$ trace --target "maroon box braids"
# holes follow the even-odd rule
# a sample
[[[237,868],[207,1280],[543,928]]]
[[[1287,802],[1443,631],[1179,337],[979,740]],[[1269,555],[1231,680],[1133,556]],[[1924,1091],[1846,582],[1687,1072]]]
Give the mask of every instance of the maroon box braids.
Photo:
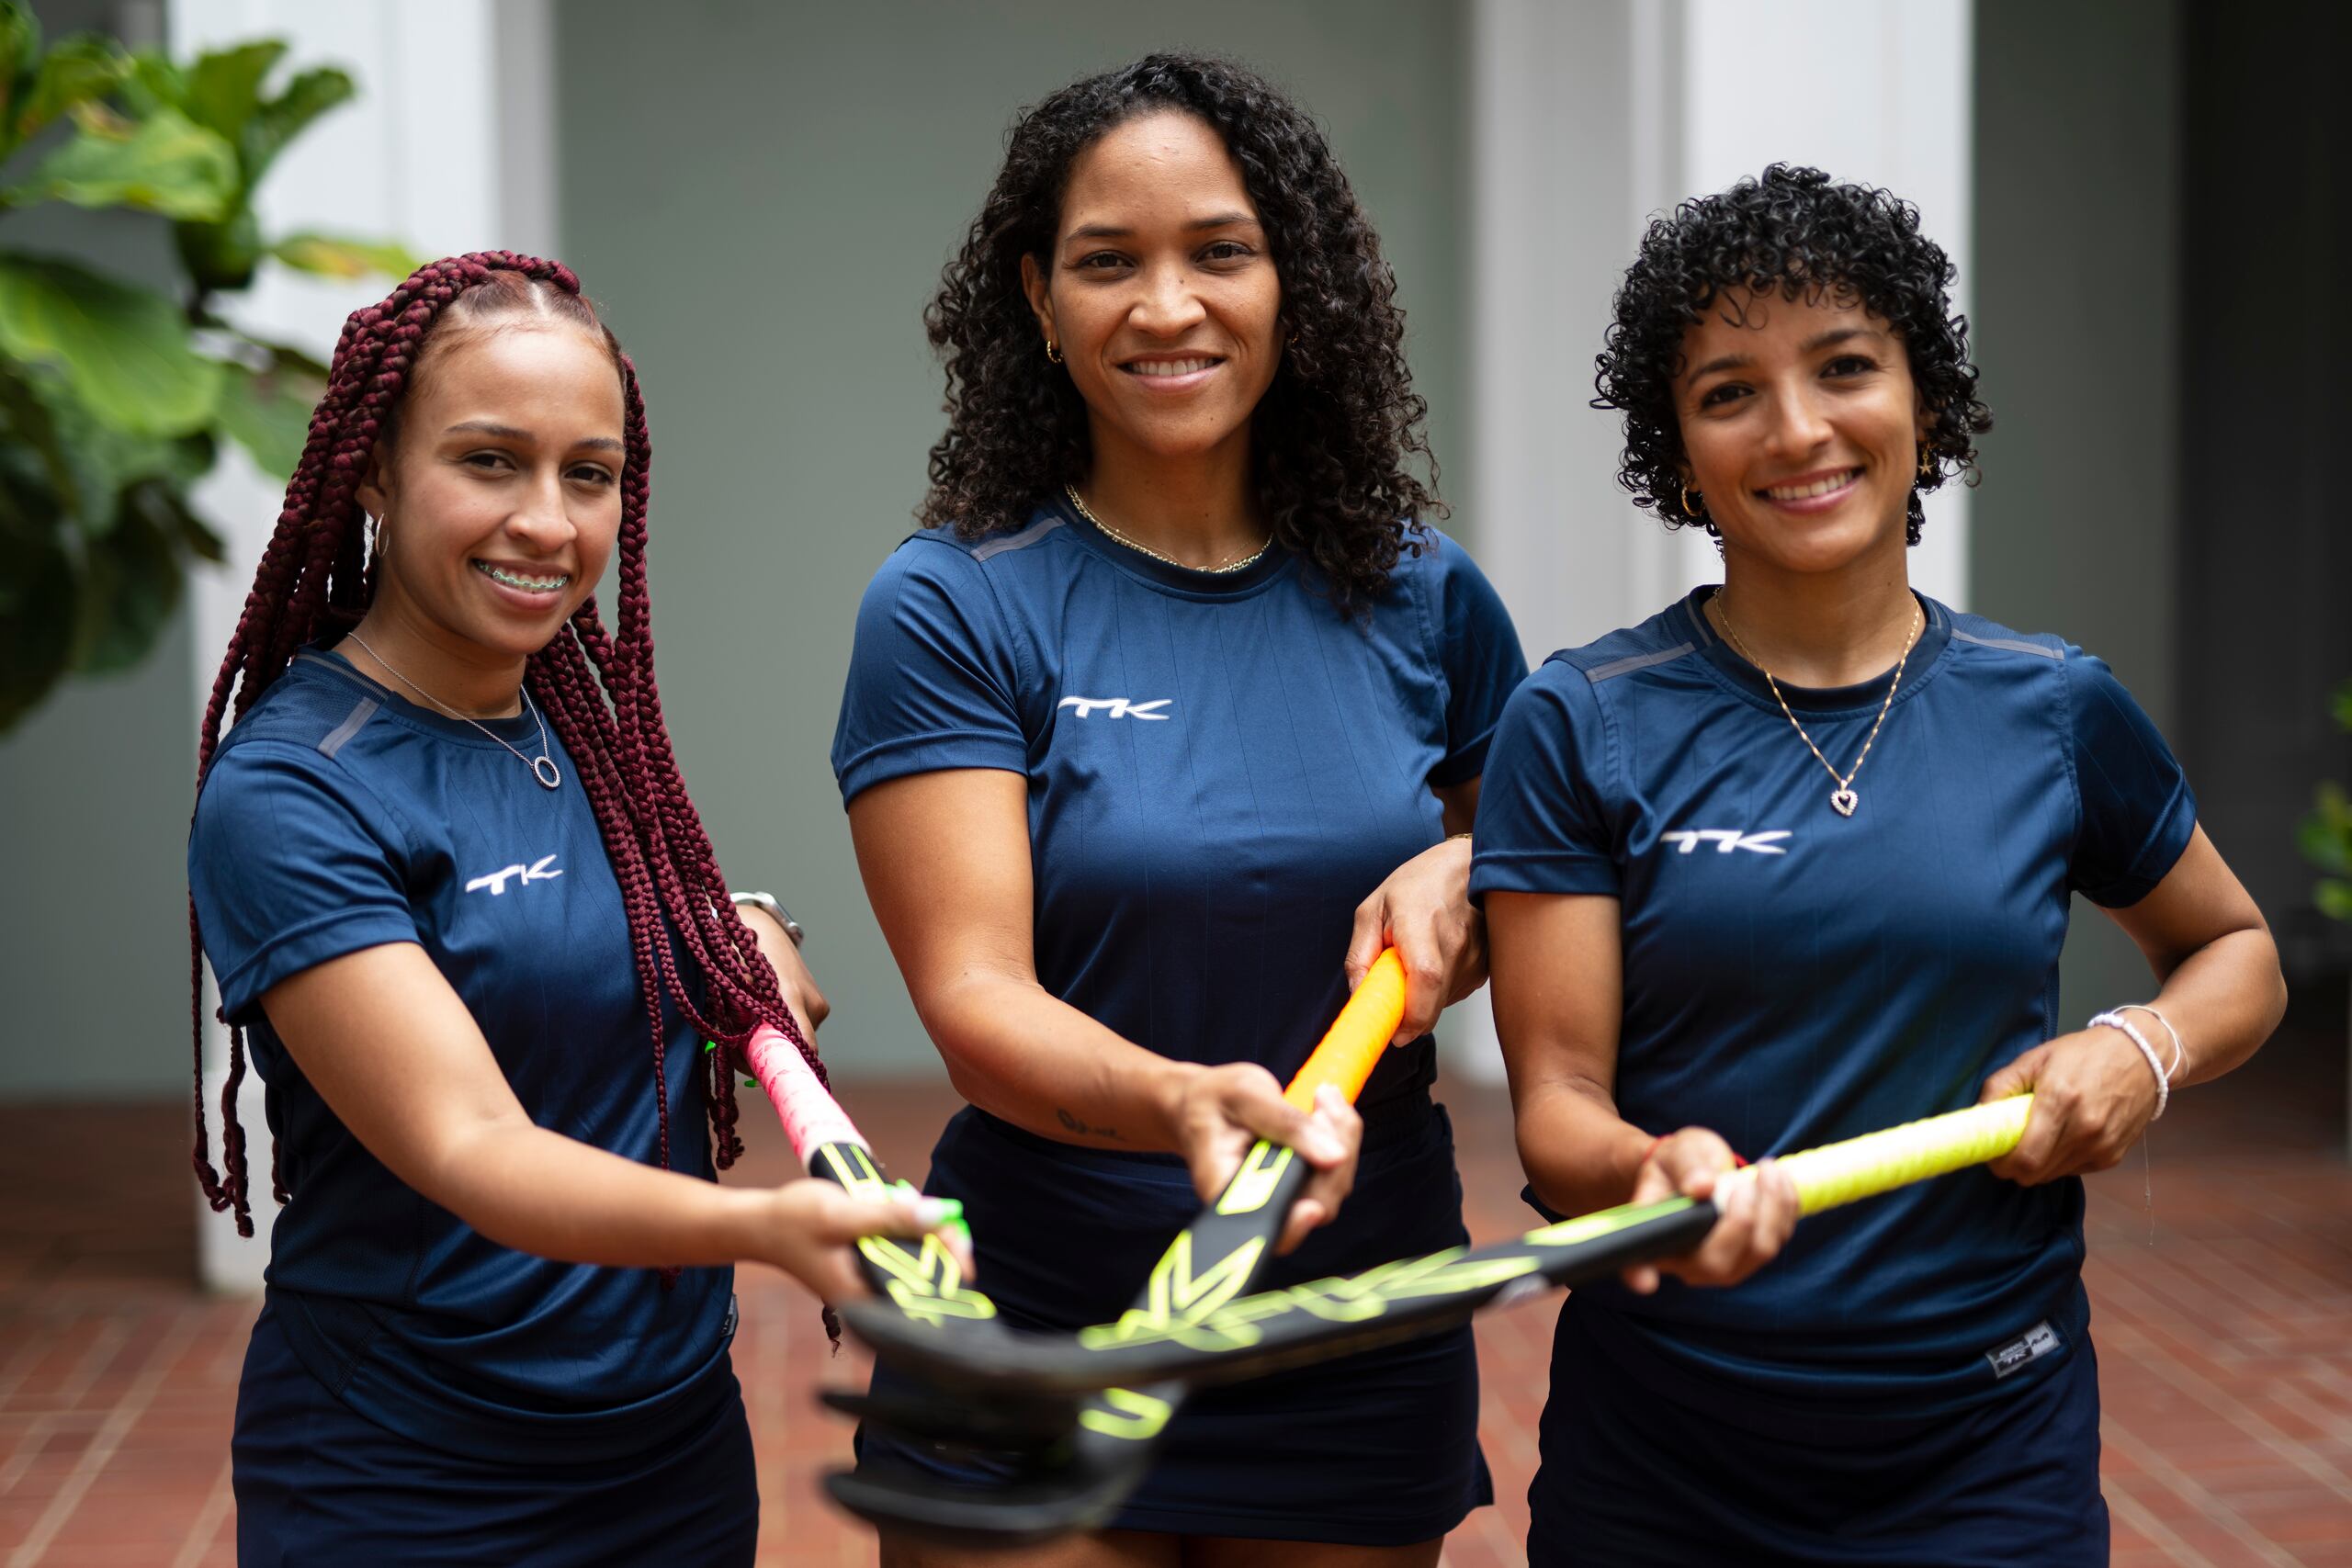
[[[592,595],[526,667],[526,684],[571,757],[621,889],[649,1027],[662,1168],[671,1163],[662,1003],[665,998],[701,1032],[740,1049],[759,1021],[774,1024],[825,1075],[782,999],[774,972],[730,903],[708,839],[683,783],[663,719],[655,679],[646,565],[650,444],[634,367],[561,265],[503,251],[447,258],[421,267],[380,303],[352,313],[343,328],[303,452],[209,695],[199,737],[198,789],[217,749],[225,713],[241,719],[304,645],[355,626],[372,602],[375,581],[356,494],[379,446],[396,438],[398,411],[425,360],[490,318],[529,315],[580,326],[605,346],[622,383],[625,414],[617,633],[607,633]],[[252,1235],[244,1136],[234,1108],[247,1062],[242,1029],[230,1028],[230,1072],[221,1095],[221,1169],[209,1159],[202,1080],[202,944],[191,897],[191,1013],[195,1047],[193,1168],[212,1209],[233,1213],[240,1235]],[[729,1167],[741,1150],[729,1052],[711,1053],[703,1082],[718,1168]],[[288,1200],[273,1147],[272,1190],[280,1204]],[[681,966],[673,940],[684,942],[688,964]]]

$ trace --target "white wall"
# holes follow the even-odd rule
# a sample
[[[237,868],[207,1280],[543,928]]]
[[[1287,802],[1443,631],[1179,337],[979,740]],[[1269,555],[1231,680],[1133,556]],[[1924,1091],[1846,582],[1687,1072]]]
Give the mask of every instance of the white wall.
[[[308,230],[397,239],[423,257],[492,248],[548,254],[556,229],[546,0],[171,0],[166,32],[174,56],[269,36],[292,45],[281,72],[334,63],[353,72],[360,96],[320,120],[270,172],[257,204],[265,235]],[[204,512],[225,524],[229,564],[201,576],[192,596],[195,682],[188,699],[198,719],[280,505],[280,491],[232,447],[201,494]],[[328,355],[345,316],[388,293],[392,279],[338,284],[270,267],[233,313],[243,329]],[[268,1196],[266,1132],[258,1081],[248,1076],[240,1112],[252,1139],[256,1238],[241,1243],[226,1218],[201,1210],[203,1272],[215,1289],[257,1288],[273,1208]],[[208,1053],[207,1102],[215,1107],[226,1073],[226,1035],[216,1025]]]

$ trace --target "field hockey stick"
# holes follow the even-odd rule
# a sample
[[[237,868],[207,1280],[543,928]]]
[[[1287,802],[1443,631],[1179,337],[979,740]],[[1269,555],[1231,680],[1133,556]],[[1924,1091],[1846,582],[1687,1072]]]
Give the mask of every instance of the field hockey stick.
[[[831,1181],[855,1195],[887,1199],[899,1190],[886,1179],[867,1143],[798,1050],[770,1024],[755,1028],[743,1050],[751,1070],[778,1112],[797,1158],[812,1177]],[[893,1237],[867,1236],[855,1243],[864,1272],[878,1301],[914,1323],[991,1323],[997,1316],[995,1305],[969,1283],[954,1252],[934,1234],[911,1244]]]
[[[1238,1381],[1393,1344],[1464,1323],[1486,1306],[1611,1276],[1630,1265],[1677,1256],[1696,1247],[1720,1216],[1714,1201],[1676,1197],[1651,1203],[1622,1206],[1538,1228],[1510,1241],[1405,1259],[1348,1277],[1328,1279],[1227,1301],[1207,1314],[1157,1325],[1127,1318],[1064,1337],[1023,1337],[987,1356],[965,1354],[954,1337],[911,1337],[886,1316],[854,1310],[847,1316],[859,1337],[937,1384],[972,1398],[1067,1393],[1103,1382],[1199,1385]],[[1781,1157],[1776,1163],[1796,1187],[1802,1214],[1809,1215],[2001,1156],[2015,1147],[2027,1123],[2032,1098],[2029,1093]]]
[[[754,1077],[778,1113],[797,1158],[813,1178],[833,1182],[855,1195],[887,1198],[906,1185],[888,1180],[866,1141],[797,1048],[769,1025],[756,1028],[743,1052]],[[877,1235],[856,1241],[862,1273],[875,1298],[859,1307],[899,1315],[910,1325],[995,1326],[997,1309],[967,1278],[954,1252],[935,1235],[913,1243]],[[1053,1450],[1066,1441],[1078,1418],[1079,1394],[1029,1396],[1009,1392],[980,1406],[960,1403],[944,1408],[922,1399],[855,1400],[827,1395],[843,1408],[927,1437],[937,1427],[941,1436],[1007,1450]]]
[[[841,1472],[826,1478],[833,1500],[868,1521],[912,1535],[970,1544],[1012,1547],[1095,1526],[1111,1517],[1145,1472],[1164,1429],[1190,1391],[1182,1382],[1053,1390],[1016,1382],[990,1396],[1036,1399],[1064,1393],[1081,1395],[1065,1444],[1023,1444],[1025,1463],[1004,1483],[984,1487],[943,1487],[926,1476],[877,1470]],[[1141,1335],[1168,1334],[1211,1317],[1259,1281],[1311,1168],[1288,1147],[1260,1139],[1216,1199],[1170,1245],[1121,1323]],[[1332,1025],[1284,1090],[1285,1102],[1309,1112],[1326,1084],[1352,1100],[1377,1065],[1403,1018],[1405,983],[1399,956],[1390,948],[1377,958]],[[911,1415],[906,1429],[922,1438],[992,1446],[950,1403],[901,1404],[895,1411],[856,1397],[828,1396],[826,1403],[886,1426]],[[899,1347],[922,1337],[956,1347],[946,1360],[978,1359],[1028,1341],[991,1322],[943,1322],[918,1325],[900,1314],[899,1325],[915,1332],[893,1338],[888,1356],[897,1365]],[[988,1406],[966,1401],[961,1405],[985,1421]]]

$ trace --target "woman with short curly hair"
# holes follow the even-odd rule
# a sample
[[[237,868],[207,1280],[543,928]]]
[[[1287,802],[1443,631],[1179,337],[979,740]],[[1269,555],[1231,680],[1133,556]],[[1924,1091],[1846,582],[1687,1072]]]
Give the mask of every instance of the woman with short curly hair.
[[[1496,1013],[1510,1073],[1519,1144],[1538,1207],[1566,1213],[1681,1193],[1715,1198],[1723,1217],[1691,1255],[1572,1294],[1558,1325],[1528,1548],[1532,1563],[2105,1563],[2108,1522],[2098,1483],[2098,1385],[2082,1280],[2082,1173],[2115,1166],[2179,1086],[2219,1077],[2255,1050],[2284,1006],[2276,952],[2259,913],[2203,833],[2180,766],[2105,664],[2055,636],[2020,634],[1917,594],[1905,572],[1925,492],[1971,468],[1989,420],[1948,290],[1954,268],[1893,195],[1779,165],[1652,223],[1619,292],[1599,372],[1600,403],[1624,417],[1623,482],[1640,505],[1719,540],[1724,578],[1639,625],[1551,659],[1513,696],[1492,750],[1471,884],[1490,925]],[[2037,1098],[2020,1145],[2003,1161],[1795,1225],[1795,1194],[1770,1156],[2030,1089]],[[2161,989],[2060,1032],[2056,970],[2075,891],[2105,908],[2147,954]]]
[[[1166,1247],[1261,1134],[1296,1146],[1317,1173],[1295,1209],[1272,1282],[1308,1279],[1464,1240],[1448,1122],[1430,1096],[1437,1013],[1484,980],[1484,939],[1467,901],[1468,828],[1489,733],[1526,665],[1501,603],[1459,547],[1422,521],[1439,503],[1407,462],[1426,454],[1389,268],[1321,132],[1297,107],[1238,66],[1161,54],[1063,88],[1017,120],[1001,173],[927,316],[948,372],[949,431],[933,452],[924,529],[893,554],[865,593],[833,756],[868,892],[926,1026],[967,1100],[936,1145],[930,1190],[960,1198],[985,1247],[988,1290],[1016,1326],[1064,1331],[1117,1316]],[[1442,1535],[1491,1493],[1477,1447],[1475,1356],[1467,1331],[1192,1402],[1168,1429],[1160,1461],[1103,1534],[1055,1549],[1054,1562],[1433,1564]],[[1391,943],[1406,960],[1407,1015],[1354,1111],[1335,1096],[1301,1116],[1279,1092],[1372,959]],[[867,1429],[861,1462],[920,1467],[943,1485],[983,1477]],[[886,1562],[938,1561],[886,1538]]]

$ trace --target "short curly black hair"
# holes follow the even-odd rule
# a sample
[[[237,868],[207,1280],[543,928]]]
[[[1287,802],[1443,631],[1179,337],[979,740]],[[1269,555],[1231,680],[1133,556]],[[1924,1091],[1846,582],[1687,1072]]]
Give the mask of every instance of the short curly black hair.
[[[1445,514],[1424,429],[1426,401],[1412,390],[1394,279],[1371,225],[1318,126],[1304,110],[1248,69],[1220,59],[1159,53],[1066,86],[1022,113],[1012,127],[1002,167],[924,315],[929,338],[946,366],[948,429],[929,453],[930,489],[916,516],[971,539],[1022,526],[1035,505],[1085,477],[1091,451],[1084,402],[1064,369],[1046,359],[1021,278],[1022,257],[1052,255],[1069,175],[1078,156],[1117,125],[1169,108],[1195,116],[1216,132],[1235,158],[1263,227],[1282,286],[1282,324],[1290,335],[1281,368],[1252,416],[1253,474],[1277,542],[1314,562],[1340,606],[1360,606],[1379,595],[1403,550],[1419,550],[1425,518]],[[1427,483],[1407,467],[1418,456]]]
[[[1974,479],[1977,437],[1993,426],[1989,410],[1976,397],[1978,372],[1969,356],[1966,319],[1952,312],[1949,290],[1957,270],[1943,249],[1920,233],[1917,209],[1883,189],[1833,182],[1818,169],[1774,164],[1719,195],[1692,198],[1651,223],[1614,299],[1613,320],[1598,359],[1594,407],[1623,412],[1625,443],[1618,476],[1635,502],[1673,527],[1698,525],[1715,536],[1713,521],[1686,514],[1681,499],[1683,448],[1673,392],[1687,331],[1725,290],[1856,304],[1892,325],[1904,344],[1917,394],[1930,420],[1926,446],[1934,460],[1929,472],[1916,477],[1908,505],[1906,541],[1917,544],[1923,521],[1920,496],[1956,476]]]

